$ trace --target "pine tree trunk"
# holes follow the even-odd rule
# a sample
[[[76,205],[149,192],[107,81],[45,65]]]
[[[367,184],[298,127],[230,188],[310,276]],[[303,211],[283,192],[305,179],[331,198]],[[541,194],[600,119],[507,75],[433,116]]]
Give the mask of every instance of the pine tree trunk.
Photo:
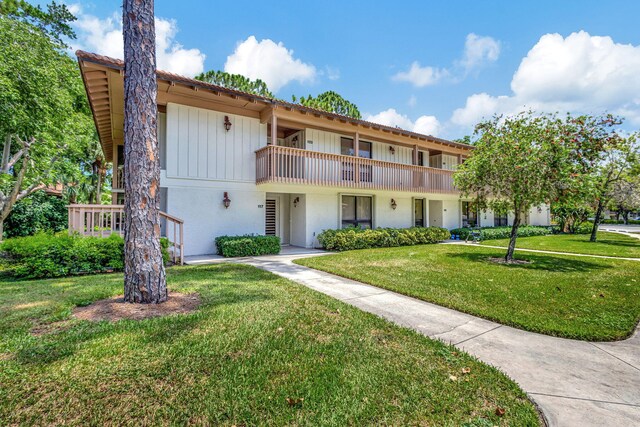
[[[159,189],[160,171],[157,135],[157,93],[155,43],[154,8],[153,0],[124,0],[123,9],[124,56],[125,67],[124,88],[125,109],[124,114],[124,144],[125,154],[124,170],[125,192],[126,196],[124,205],[125,223],[124,273],[125,301],[132,303],[159,303],[167,300],[166,279],[160,244]]]
[[[601,218],[604,205],[602,196],[600,197],[597,208],[591,233],[590,238],[590,242],[596,242],[597,236],[597,230],[600,223]]]
[[[520,218],[521,214],[519,209],[516,209],[514,215],[514,219],[511,231],[507,254],[506,253],[505,260],[507,262],[511,262],[514,256],[517,234],[521,219]]]

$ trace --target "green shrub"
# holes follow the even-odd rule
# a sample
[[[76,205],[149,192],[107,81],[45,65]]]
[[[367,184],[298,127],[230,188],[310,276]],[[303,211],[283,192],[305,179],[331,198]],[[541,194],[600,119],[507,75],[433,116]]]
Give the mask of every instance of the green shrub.
[[[389,228],[367,229],[354,228],[332,229],[322,231],[318,236],[318,240],[323,248],[327,250],[338,251],[384,247],[406,246],[424,244],[428,244],[449,239],[450,237],[449,231],[443,228],[435,227],[414,227],[405,229]]]
[[[489,240],[509,238],[511,231],[511,226],[504,227],[486,227],[480,228],[480,240]],[[539,236],[552,234],[558,227],[548,226],[520,226],[518,229],[518,237],[522,237]],[[456,236],[461,240],[465,240],[470,239],[471,228],[464,228],[451,229],[452,236]]]
[[[220,236],[215,239],[215,242],[218,254],[227,257],[231,257],[254,256],[272,254],[278,254],[281,248],[280,243],[280,238],[276,236],[252,235],[244,235],[242,236]]]
[[[47,194],[43,191],[38,191],[17,202],[9,215],[4,222],[4,233],[7,238],[27,236],[32,235],[38,232],[58,232],[64,230],[67,226],[68,218],[66,203],[61,198]]]
[[[54,234],[48,233],[38,233],[32,236],[13,238],[5,240],[0,247],[8,267],[7,271],[16,277],[33,279],[38,278],[58,277],[71,275],[97,273],[108,271],[122,271],[124,267],[124,242],[122,237],[115,234],[105,238],[86,236],[75,234],[69,235],[66,231]],[[168,245],[168,240],[162,239],[161,244],[165,264],[169,260]]]
[[[592,230],[593,226],[593,222],[586,222],[579,225],[575,230],[575,234],[590,234]]]

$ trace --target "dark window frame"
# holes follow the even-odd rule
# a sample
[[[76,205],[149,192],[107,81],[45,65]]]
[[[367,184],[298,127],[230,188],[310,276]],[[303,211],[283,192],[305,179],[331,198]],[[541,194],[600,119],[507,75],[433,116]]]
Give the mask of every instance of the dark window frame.
[[[341,228],[356,227],[373,228],[373,217],[374,203],[373,196],[368,196],[344,194],[340,196],[341,220]],[[344,197],[354,197],[354,220],[345,220],[343,214]],[[369,199],[370,203],[370,210],[369,208],[370,218],[368,219],[362,219],[358,218],[358,200],[363,198]]]
[[[506,213],[500,213],[494,212],[494,225],[495,227],[504,226],[508,226],[508,214]]]
[[[462,217],[462,227],[478,227],[479,223],[479,213],[477,208],[477,204],[472,201],[462,201],[461,205]],[[474,221],[469,221],[472,217]],[[464,208],[466,203],[466,209]],[[471,212],[474,215],[470,215]]]

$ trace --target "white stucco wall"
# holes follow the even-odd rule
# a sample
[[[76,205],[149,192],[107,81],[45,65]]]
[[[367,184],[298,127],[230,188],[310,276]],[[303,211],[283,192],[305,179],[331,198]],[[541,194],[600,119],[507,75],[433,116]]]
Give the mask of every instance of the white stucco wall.
[[[443,227],[450,229],[460,227],[460,201],[457,199],[453,200],[443,200]]]
[[[550,225],[550,209],[549,205],[543,205],[539,207],[533,207],[529,212],[529,222],[528,220],[529,225]]]
[[[265,193],[256,189],[255,185],[196,186],[185,183],[165,182],[167,188],[167,209],[169,213],[184,220],[185,255],[194,255],[215,253],[214,238],[221,235],[264,234],[264,213]],[[226,210],[222,203],[224,191],[227,191],[231,200],[231,206]]]

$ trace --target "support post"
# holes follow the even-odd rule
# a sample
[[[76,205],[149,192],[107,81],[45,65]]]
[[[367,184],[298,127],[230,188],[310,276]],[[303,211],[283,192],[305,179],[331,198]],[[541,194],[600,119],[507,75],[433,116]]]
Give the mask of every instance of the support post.
[[[271,122],[271,145],[277,146],[277,116],[275,115],[275,111],[272,111]]]

